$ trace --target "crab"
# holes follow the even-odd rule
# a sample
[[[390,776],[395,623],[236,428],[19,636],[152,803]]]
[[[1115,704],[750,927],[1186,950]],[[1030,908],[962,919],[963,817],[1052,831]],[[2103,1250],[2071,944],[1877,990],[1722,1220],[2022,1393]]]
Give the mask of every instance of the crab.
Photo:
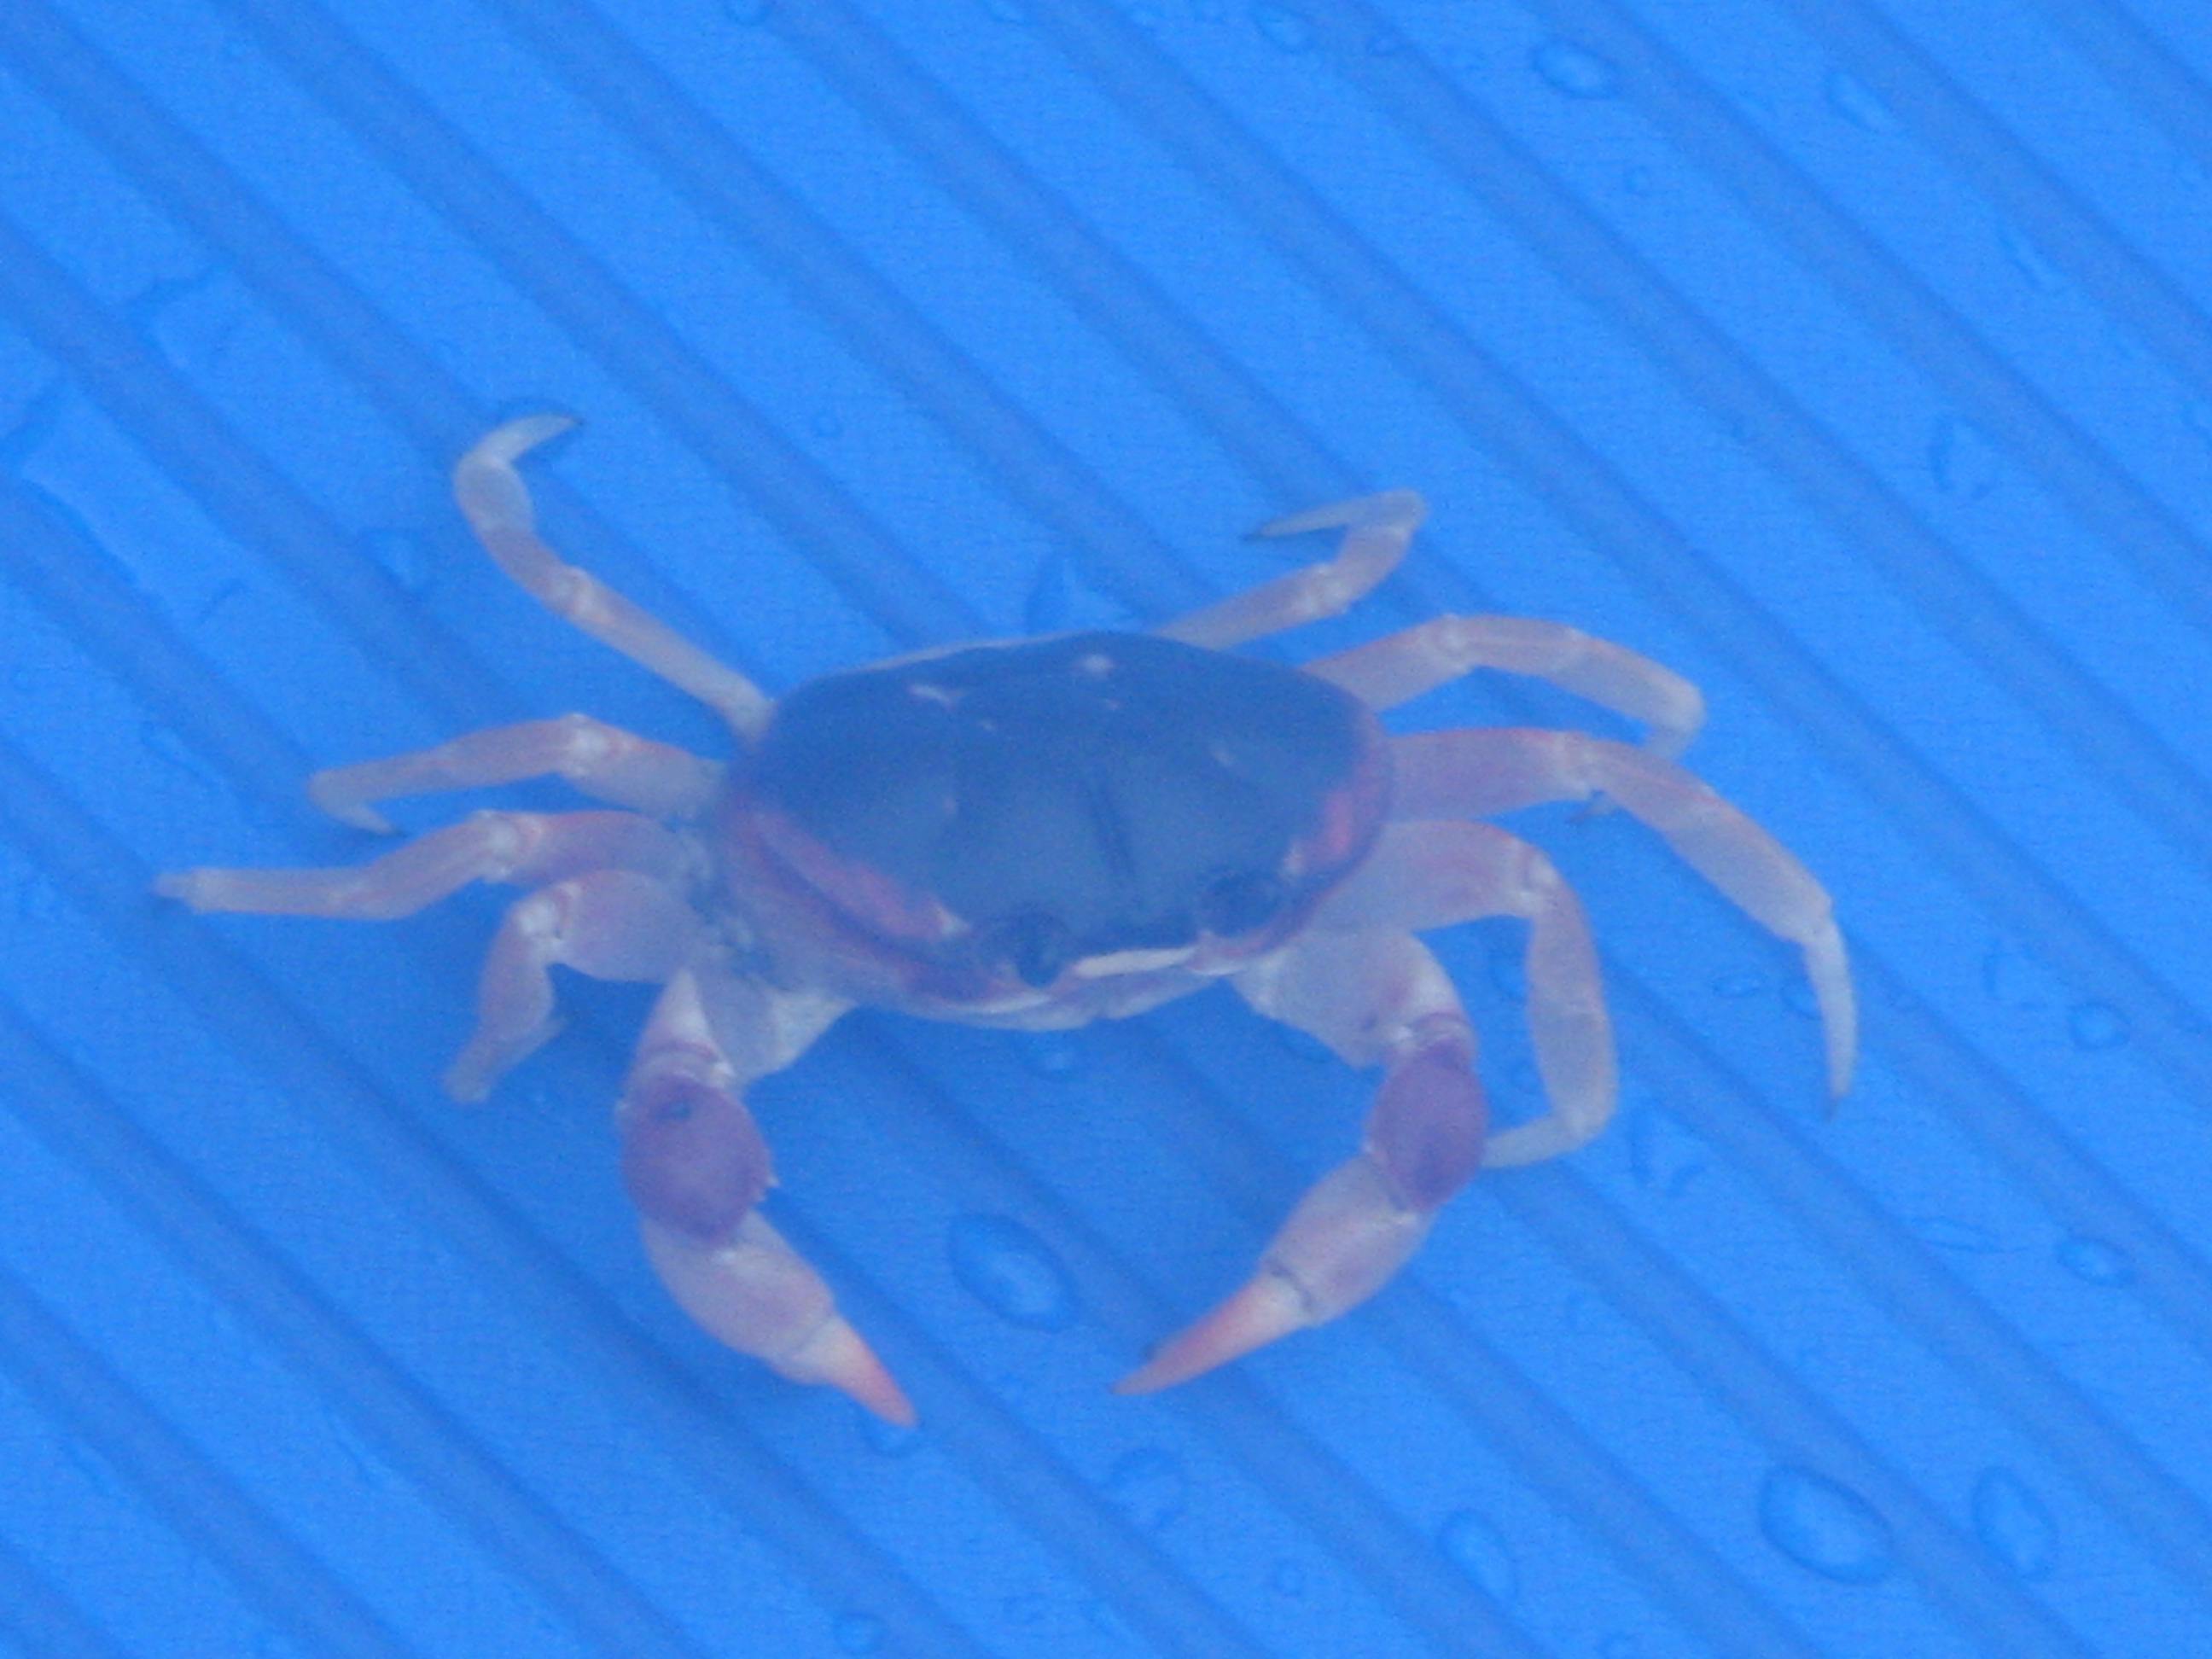
[[[1822,1021],[1829,1091],[1846,1090],[1856,1046],[1853,981],[1827,892],[1778,840],[1675,762],[1705,716],[1698,689],[1657,662],[1560,623],[1496,616],[1444,616],[1297,668],[1231,653],[1231,647],[1346,611],[1399,563],[1426,510],[1418,493],[1391,490],[1274,520],[1257,537],[1341,531],[1335,554],[1145,633],[1088,632],[938,648],[806,682],[779,702],[544,543],[516,460],[574,422],[549,414],[501,425],[456,464],[457,502],[491,558],[545,608],[711,707],[735,734],[737,757],[720,764],[577,714],[477,732],[434,748],[315,773],[311,799],[349,824],[389,832],[378,801],[558,775],[611,810],[480,812],[356,868],[190,871],[161,877],[157,890],[198,910],[374,920],[403,918],[477,880],[520,885],[482,969],[475,1030],[444,1079],[456,1098],[475,1101],[558,1030],[550,968],[660,986],[617,1107],[622,1173],[659,1279],[699,1327],[796,1382],[833,1386],[887,1421],[913,1424],[915,1407],[809,1265],[760,1211],[773,1166],[744,1095],[860,1005],[978,1025],[1038,1031],[1130,1016],[1224,980],[1255,1010],[1383,1074],[1358,1152],[1310,1188],[1267,1245],[1249,1281],[1119,1382],[1130,1394],[1176,1384],[1364,1302],[1410,1259],[1444,1204],[1477,1171],[1552,1158],[1589,1142],[1615,1109],[1615,1048],[1585,911],[1544,852],[1481,819],[1545,801],[1626,810],[1765,927],[1799,948]],[[1526,1010],[1546,1111],[1490,1134],[1473,1030],[1449,976],[1417,933],[1494,915],[1526,923]],[[1376,714],[1480,668],[1538,678],[1644,726],[1641,746],[1559,729],[1475,728],[1388,736]]]

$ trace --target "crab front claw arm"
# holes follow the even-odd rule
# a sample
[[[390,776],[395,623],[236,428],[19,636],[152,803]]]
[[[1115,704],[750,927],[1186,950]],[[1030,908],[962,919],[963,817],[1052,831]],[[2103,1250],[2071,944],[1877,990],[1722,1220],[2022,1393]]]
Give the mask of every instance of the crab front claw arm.
[[[838,1310],[830,1287],[755,1207],[774,1181],[767,1146],[740,1095],[746,1084],[795,1060],[846,1006],[824,998],[781,992],[713,968],[684,970],[668,982],[651,1018],[618,1108],[624,1183],[639,1209],[645,1248],[665,1287],[697,1324],[726,1346],[756,1358],[793,1382],[835,1387],[886,1422],[911,1427],[917,1413],[889,1371]]]
[[[646,1216],[641,1221],[646,1249],[665,1287],[697,1324],[725,1345],[759,1359],[789,1381],[836,1389],[886,1422],[910,1428],[918,1419],[915,1408],[879,1358],[836,1307],[833,1295],[820,1276],[758,1212],[747,1212],[732,1230],[713,1243]]]
[[[1354,1065],[1385,1064],[1387,1070],[1357,1154],[1310,1188],[1263,1252],[1254,1278],[1223,1304],[1158,1349],[1146,1364],[1115,1385],[1119,1394],[1147,1393],[1182,1382],[1295,1331],[1328,1322],[1361,1303],[1389,1280],[1420,1246],[1442,1206],[1471,1177],[1481,1159],[1487,1107],[1474,1067],[1474,1036],[1445,974],[1431,953],[1407,933],[1314,934],[1233,981],[1258,1010],[1316,1035]]]

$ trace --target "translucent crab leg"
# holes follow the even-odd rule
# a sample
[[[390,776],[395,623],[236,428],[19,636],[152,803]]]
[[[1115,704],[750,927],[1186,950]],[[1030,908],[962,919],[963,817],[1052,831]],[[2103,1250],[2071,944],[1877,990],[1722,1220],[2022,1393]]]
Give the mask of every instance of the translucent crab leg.
[[[548,610],[720,712],[732,729],[750,740],[766,726],[773,702],[744,675],[723,664],[587,572],[566,563],[537,535],[531,496],[514,464],[523,453],[577,424],[571,416],[547,414],[513,420],[489,433],[460,459],[453,471],[456,501],[484,547],[507,574]]]
[[[318,771],[308,781],[307,793],[316,806],[355,826],[386,834],[392,826],[371,807],[374,802],[410,795],[497,785],[552,775],[562,776],[588,795],[658,818],[693,817],[714,798],[723,769],[682,749],[641,738],[582,714],[571,714],[471,732],[436,747]]]
[[[485,959],[479,979],[477,1027],[443,1080],[453,1098],[471,1103],[485,1098],[499,1079],[561,1030],[550,968],[557,963],[599,979],[654,983],[665,981],[696,955],[705,933],[685,893],[665,880],[629,871],[602,869],[543,886],[509,907]]]
[[[1476,670],[1489,669],[1540,679],[1649,727],[1646,749],[1671,759],[1686,749],[1706,718],[1704,696],[1694,684],[1651,659],[1564,624],[1530,618],[1485,615],[1441,617],[1373,641],[1301,665],[1305,671],[1339,685],[1378,709],[1392,708]]]
[[[1158,1350],[1146,1364],[1116,1385],[1118,1393],[1146,1393],[1184,1382],[1286,1334],[1335,1318],[1378,1290],[1419,1247],[1442,1205],[1469,1179],[1481,1158],[1486,1119],[1485,1097],[1474,1069],[1474,1038],[1448,978],[1432,956],[1407,933],[1376,930],[1358,933],[1308,933],[1294,945],[1231,981],[1258,1011],[1313,1033],[1355,1065],[1384,1064],[1385,1076],[1368,1118],[1360,1152],[1310,1188],[1263,1252],[1258,1269],[1243,1287]]]
[[[654,876],[672,876],[685,867],[689,856],[680,838],[653,820],[629,812],[602,811],[547,814],[487,811],[425,836],[362,866],[335,868],[198,869],[160,875],[154,890],[201,911],[297,915],[384,921],[412,915],[476,880],[536,885],[596,869],[624,869]]]
[[[1510,1167],[1557,1156],[1586,1144],[1601,1132],[1613,1113],[1619,1094],[1616,1055],[1595,945],[1581,902],[1541,850],[1488,823],[1443,820],[1389,823],[1365,863],[1316,913],[1310,926],[1319,932],[1389,927],[1424,931],[1480,918],[1510,915],[1529,923],[1525,963],[1527,1017],[1534,1054],[1549,1107],[1546,1116],[1492,1135],[1482,1155],[1486,1168]]]
[[[812,994],[787,993],[708,969],[679,973],[664,990],[641,1043],[618,1111],[624,1182],[639,1210],[646,1250],[670,1294],[708,1334],[798,1382],[835,1387],[887,1422],[910,1426],[917,1418],[910,1402],[860,1335],[838,1311],[828,1285],[755,1208],[773,1182],[769,1152],[741,1094],[752,1080],[791,1063],[848,1005]]]
[[[1848,1090],[1857,1048],[1856,998],[1845,948],[1827,891],[1799,860],[1761,826],[1685,769],[1646,750],[1576,732],[1522,728],[1457,729],[1394,738],[1394,816],[1403,819],[1488,816],[1547,801],[1590,800],[1601,793],[1664,838],[1673,850],[1752,917],[1799,948],[1823,1023],[1828,1087],[1835,1098]]]
[[[1219,649],[1341,613],[1379,584],[1401,562],[1415,531],[1426,517],[1426,503],[1416,491],[1397,490],[1334,503],[1269,521],[1249,533],[1249,538],[1275,538],[1342,526],[1346,532],[1334,557],[1270,580],[1164,624],[1153,632],[1187,643]]]

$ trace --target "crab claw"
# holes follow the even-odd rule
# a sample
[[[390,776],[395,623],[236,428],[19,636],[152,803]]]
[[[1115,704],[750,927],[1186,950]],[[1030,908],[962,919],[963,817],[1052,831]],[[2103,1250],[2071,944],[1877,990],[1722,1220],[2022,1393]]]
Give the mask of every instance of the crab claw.
[[[757,1358],[790,1381],[834,1387],[886,1422],[909,1428],[919,1420],[913,1405],[867,1343],[836,1310],[831,1292],[813,1268],[757,1212],[750,1212],[725,1242],[708,1246],[648,1218],[641,1223],[647,1253],[670,1294],[703,1329],[728,1346]]]
[[[888,1423],[910,1427],[918,1420],[914,1407],[873,1352],[837,1310],[829,1285],[755,1207],[774,1182],[769,1150],[739,1092],[746,1081],[789,1063],[842,1008],[842,1005],[778,992],[757,981],[728,976],[708,978],[687,968],[671,978],[650,1019],[616,1117],[623,1139],[623,1181],[639,1211],[646,1251],[671,1296],[709,1334],[795,1382],[836,1388]]]
[[[1374,1293],[1414,1253],[1430,1230],[1436,1211],[1417,1209],[1401,1200],[1372,1152],[1364,1152],[1324,1176],[1303,1199],[1264,1253],[1254,1278],[1207,1315],[1159,1347],[1146,1364],[1115,1385],[1119,1395],[1149,1393],[1182,1382],[1291,1333],[1334,1318]]]

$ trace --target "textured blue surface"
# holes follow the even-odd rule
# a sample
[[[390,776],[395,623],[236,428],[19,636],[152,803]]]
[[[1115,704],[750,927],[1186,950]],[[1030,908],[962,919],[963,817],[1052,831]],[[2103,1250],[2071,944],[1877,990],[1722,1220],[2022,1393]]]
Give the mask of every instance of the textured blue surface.
[[[1535,1659],[2177,1659],[2212,1651],[2212,11],[2183,0],[5,0],[0,53],[0,1650],[26,1656],[1133,1656]],[[773,1205],[914,1393],[924,1427],[896,1435],[716,1349],[665,1302],[637,1252],[605,1121],[644,996],[579,982],[573,1030],[474,1110],[438,1094],[500,898],[478,893],[388,928],[191,916],[146,894],[152,872],[192,863],[343,863],[373,849],[305,805],[308,770],[566,708],[712,750],[702,712],[533,609],[473,547],[446,495],[451,459],[503,414],[554,405],[590,422],[532,474],[562,546],[771,687],[928,641],[1155,618],[1280,568],[1241,530],[1360,488],[1420,487],[1437,511],[1406,571],[1356,616],[1289,643],[1305,655],[1449,608],[1554,616],[1618,639],[1697,678],[1715,710],[1693,762],[1802,853],[1837,894],[1869,1006],[1861,1084],[1832,1121],[1790,959],[1626,819],[1526,816],[1591,905],[1623,1038],[1624,1110],[1606,1139],[1563,1164],[1478,1181],[1401,1283],[1346,1321],[1164,1397],[1116,1400],[1106,1384],[1237,1279],[1297,1188],[1349,1146],[1369,1084],[1215,995],[1127,1024],[1035,1039],[856,1016],[757,1095],[785,1178]],[[1481,1024],[1501,1109],[1534,1105],[1507,927],[1439,938]],[[1397,722],[1609,724],[1560,696],[1485,681],[1437,695]],[[416,829],[483,801],[410,803]]]

